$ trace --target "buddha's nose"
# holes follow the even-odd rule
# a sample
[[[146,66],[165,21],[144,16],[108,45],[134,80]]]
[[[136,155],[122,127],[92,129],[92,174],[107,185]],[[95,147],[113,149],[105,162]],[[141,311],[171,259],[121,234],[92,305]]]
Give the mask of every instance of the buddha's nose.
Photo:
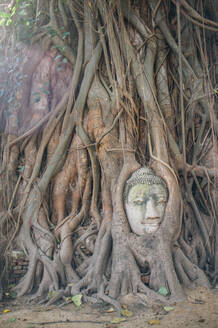
[[[146,205],[146,207],[144,215],[144,223],[145,221],[146,220],[159,219],[159,215],[157,210],[153,199],[149,199]]]

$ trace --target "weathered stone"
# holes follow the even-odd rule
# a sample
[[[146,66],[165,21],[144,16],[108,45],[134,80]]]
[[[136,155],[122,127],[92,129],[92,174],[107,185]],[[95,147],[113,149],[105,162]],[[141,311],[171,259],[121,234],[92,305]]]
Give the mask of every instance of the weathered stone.
[[[165,183],[163,179],[155,175],[155,174],[151,169],[145,168],[141,168],[132,174],[132,176],[127,180],[124,193],[124,203],[127,217],[131,228],[134,233],[138,235],[142,235],[146,233],[153,233],[157,231],[164,218],[165,209],[168,197],[168,191]]]

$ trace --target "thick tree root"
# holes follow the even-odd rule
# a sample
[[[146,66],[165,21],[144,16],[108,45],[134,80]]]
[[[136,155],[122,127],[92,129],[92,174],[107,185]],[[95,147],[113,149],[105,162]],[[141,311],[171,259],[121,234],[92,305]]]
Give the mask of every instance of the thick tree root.
[[[191,262],[184,254],[180,248],[175,247],[173,251],[173,254],[175,266],[179,279],[182,284],[187,287],[195,287],[202,286],[208,288],[210,288],[210,284],[204,272],[196,265]]]

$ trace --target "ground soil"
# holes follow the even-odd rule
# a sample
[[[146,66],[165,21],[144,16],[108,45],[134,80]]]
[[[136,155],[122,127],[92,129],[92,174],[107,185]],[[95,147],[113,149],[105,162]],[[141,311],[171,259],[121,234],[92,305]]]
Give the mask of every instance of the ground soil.
[[[106,311],[112,306],[104,305],[98,306],[83,304],[79,310],[72,303],[62,306],[38,306],[26,303],[27,298],[15,299],[11,300],[7,299],[0,303],[0,328],[34,328],[38,327],[55,328],[60,328],[64,327],[77,328],[79,327],[84,328],[144,328],[148,327],[177,328],[183,327],[194,328],[218,328],[218,285],[217,288],[210,290],[199,288],[196,290],[191,290],[187,291],[188,297],[187,301],[173,305],[171,311],[165,311],[162,305],[156,305],[151,308],[146,309],[132,308],[133,316],[127,317],[125,322],[114,324],[110,323],[117,315],[116,311],[109,313]],[[10,309],[9,313],[2,313],[6,309]]]

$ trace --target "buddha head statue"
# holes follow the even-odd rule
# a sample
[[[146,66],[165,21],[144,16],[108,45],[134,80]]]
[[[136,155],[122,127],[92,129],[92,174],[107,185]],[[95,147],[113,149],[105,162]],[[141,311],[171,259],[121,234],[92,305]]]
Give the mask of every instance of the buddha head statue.
[[[124,192],[124,205],[128,221],[130,225],[132,232],[138,235],[142,235],[146,233],[153,233],[157,231],[164,217],[165,209],[168,198],[168,192],[167,187],[165,181],[161,177],[157,176],[153,170],[147,167],[142,167],[134,172],[131,176],[126,182]]]

